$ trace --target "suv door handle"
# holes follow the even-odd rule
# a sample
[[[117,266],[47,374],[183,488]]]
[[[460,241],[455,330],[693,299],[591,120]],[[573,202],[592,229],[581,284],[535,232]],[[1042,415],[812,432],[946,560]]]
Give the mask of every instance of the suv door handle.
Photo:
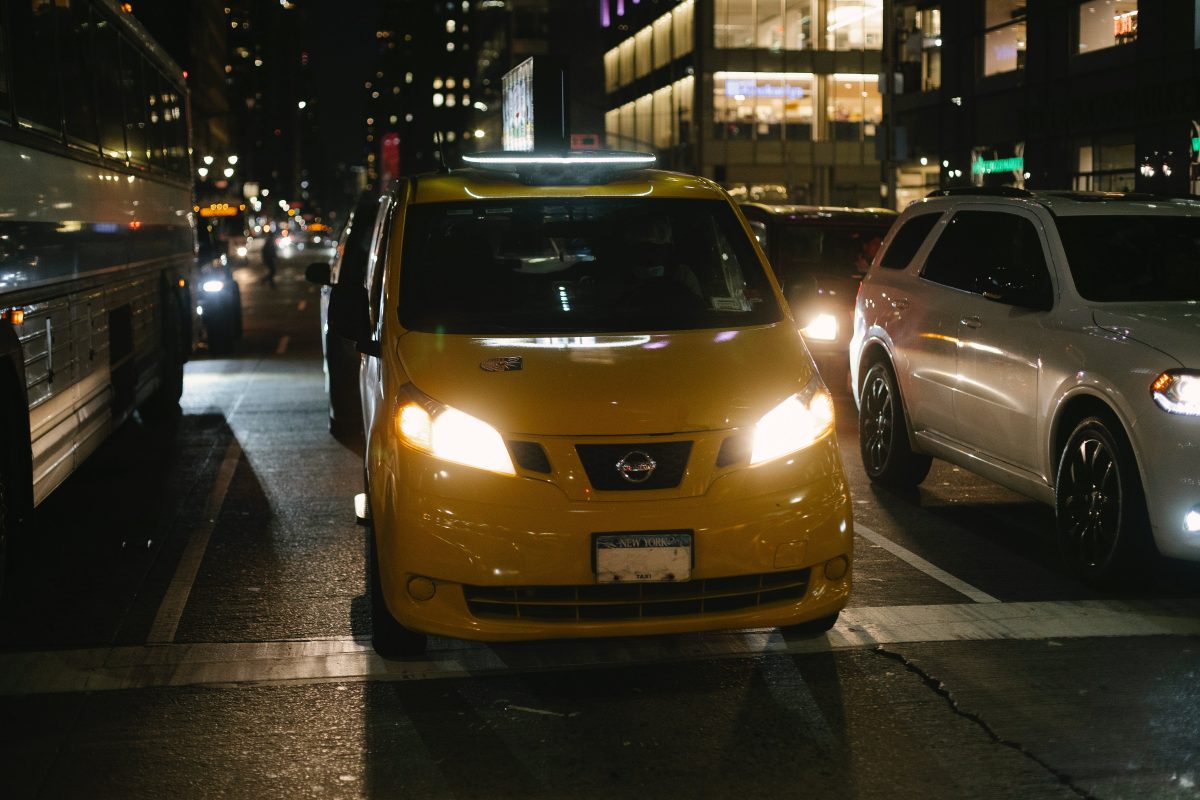
[[[968,316],[970,317],[965,317],[960,320],[961,324],[962,324],[969,328],[976,329],[981,327],[982,323],[979,317],[975,316]]]
[[[900,298],[891,300],[891,308],[898,310],[902,310],[907,309],[910,305],[910,300],[907,298]]]

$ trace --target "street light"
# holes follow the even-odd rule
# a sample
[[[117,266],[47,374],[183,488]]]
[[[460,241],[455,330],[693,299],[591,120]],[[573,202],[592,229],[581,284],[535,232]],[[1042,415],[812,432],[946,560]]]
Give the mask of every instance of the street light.
[[[203,157],[204,164],[209,165],[213,163],[214,159],[212,155],[207,155]]]
[[[230,155],[227,160],[230,165],[236,165],[238,162],[238,155]]]
[[[223,170],[224,177],[228,178],[232,178],[235,171],[232,167],[228,167]]]
[[[200,178],[207,178],[209,171],[207,167],[200,167],[196,170]]]

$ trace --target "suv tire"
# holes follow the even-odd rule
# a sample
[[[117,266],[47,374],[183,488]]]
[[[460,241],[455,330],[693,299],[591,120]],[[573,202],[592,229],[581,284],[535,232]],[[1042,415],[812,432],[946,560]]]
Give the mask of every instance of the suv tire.
[[[871,481],[898,488],[910,488],[922,483],[931,468],[932,460],[928,455],[916,453],[911,449],[905,413],[894,373],[888,361],[877,361],[869,367],[863,379],[859,408],[859,442],[864,469]]]

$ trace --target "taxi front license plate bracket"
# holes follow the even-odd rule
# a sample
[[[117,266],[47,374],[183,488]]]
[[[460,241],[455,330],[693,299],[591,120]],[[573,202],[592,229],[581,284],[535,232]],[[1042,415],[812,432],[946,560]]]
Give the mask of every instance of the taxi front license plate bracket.
[[[619,532],[594,533],[592,553],[593,569],[598,583],[679,582],[689,580],[694,563],[693,534],[691,530],[668,530],[664,531]]]

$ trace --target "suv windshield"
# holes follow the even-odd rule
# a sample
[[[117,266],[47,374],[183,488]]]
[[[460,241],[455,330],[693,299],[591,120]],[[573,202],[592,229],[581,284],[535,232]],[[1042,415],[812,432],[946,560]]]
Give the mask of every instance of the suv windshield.
[[[412,206],[405,216],[399,311],[400,323],[409,330],[473,334],[520,333],[598,333],[695,329],[757,325],[780,321],[782,313],[748,238],[729,205],[719,201],[608,198],[543,198],[419,205]]]
[[[1089,300],[1102,302],[1200,300],[1200,218],[1174,216],[1090,215],[1057,218],[1057,224],[1074,282],[1081,296]]]

